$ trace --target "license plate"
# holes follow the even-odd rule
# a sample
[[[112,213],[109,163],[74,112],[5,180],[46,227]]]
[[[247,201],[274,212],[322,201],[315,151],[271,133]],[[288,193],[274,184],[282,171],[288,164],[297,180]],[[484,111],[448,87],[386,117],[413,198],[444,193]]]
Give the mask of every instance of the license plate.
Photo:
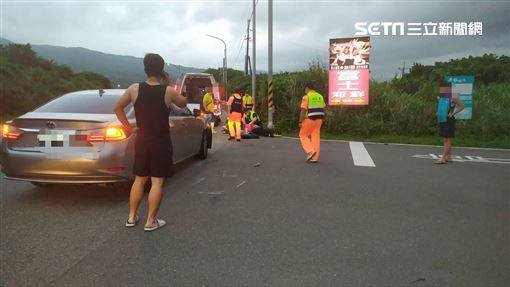
[[[69,147],[69,135],[67,134],[41,134],[37,136],[39,143],[39,147]]]

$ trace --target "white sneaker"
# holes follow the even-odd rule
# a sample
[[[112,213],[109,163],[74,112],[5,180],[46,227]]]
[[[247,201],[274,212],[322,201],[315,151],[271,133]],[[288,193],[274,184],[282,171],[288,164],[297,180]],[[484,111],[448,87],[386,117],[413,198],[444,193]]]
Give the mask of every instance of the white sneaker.
[[[305,159],[308,163],[313,157],[313,155],[314,157],[316,153],[317,152],[313,151],[309,153],[308,153]]]

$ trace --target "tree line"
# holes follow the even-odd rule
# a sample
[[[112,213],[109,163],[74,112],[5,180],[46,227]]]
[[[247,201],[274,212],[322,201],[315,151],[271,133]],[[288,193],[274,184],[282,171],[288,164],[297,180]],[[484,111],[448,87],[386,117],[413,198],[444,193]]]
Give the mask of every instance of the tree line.
[[[336,107],[328,107],[324,127],[325,133],[368,137],[380,135],[432,135],[437,133],[436,112],[436,103],[439,90],[439,82],[447,75],[475,75],[473,95],[473,119],[460,124],[461,133],[487,138],[510,138],[510,57],[487,54],[479,57],[467,57],[446,62],[438,62],[429,66],[414,64],[408,73],[384,82],[370,81],[370,105],[366,108]],[[28,45],[11,44],[7,46],[0,46],[0,115],[4,119],[27,112],[52,99],[68,92],[89,89],[112,88],[112,82],[104,76],[90,72],[74,73],[70,68],[39,57]],[[317,61],[310,64],[307,70],[294,72],[282,72],[274,75],[273,86],[274,90],[275,120],[277,129],[283,132],[293,132],[297,130],[300,105],[305,81],[314,81],[318,91],[327,99],[328,91],[328,70]],[[263,119],[267,117],[267,75],[262,74],[257,76],[257,90],[256,107]],[[229,84],[226,91],[231,92],[233,87],[245,88],[247,92],[251,93],[251,77],[238,70],[228,69]],[[216,79],[220,79],[220,69],[210,69],[205,72],[213,74]]]

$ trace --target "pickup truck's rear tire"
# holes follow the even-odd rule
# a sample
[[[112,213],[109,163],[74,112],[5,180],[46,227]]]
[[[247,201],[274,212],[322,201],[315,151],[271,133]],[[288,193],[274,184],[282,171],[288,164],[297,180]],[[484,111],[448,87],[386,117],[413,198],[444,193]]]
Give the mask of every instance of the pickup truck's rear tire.
[[[208,155],[209,143],[209,137],[207,133],[207,129],[206,131],[204,131],[202,135],[202,139],[200,149],[198,155],[197,153],[197,158],[202,160],[206,159]]]

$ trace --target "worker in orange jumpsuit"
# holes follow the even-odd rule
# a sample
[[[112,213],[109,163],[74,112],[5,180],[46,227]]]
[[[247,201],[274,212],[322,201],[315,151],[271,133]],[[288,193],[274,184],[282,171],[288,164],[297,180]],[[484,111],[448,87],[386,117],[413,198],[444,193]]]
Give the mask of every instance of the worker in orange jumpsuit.
[[[238,88],[234,89],[233,88],[233,92],[228,101],[227,105],[229,109],[228,126],[230,137],[229,135],[229,140],[236,139],[237,142],[241,141],[241,124],[243,109],[243,101]]]
[[[320,131],[325,114],[325,102],[323,97],[314,90],[314,86],[310,81],[305,84],[305,94],[302,99],[300,116],[299,121],[300,132],[299,135],[302,146],[306,154],[305,161],[312,163],[316,163],[318,160],[320,152]]]

